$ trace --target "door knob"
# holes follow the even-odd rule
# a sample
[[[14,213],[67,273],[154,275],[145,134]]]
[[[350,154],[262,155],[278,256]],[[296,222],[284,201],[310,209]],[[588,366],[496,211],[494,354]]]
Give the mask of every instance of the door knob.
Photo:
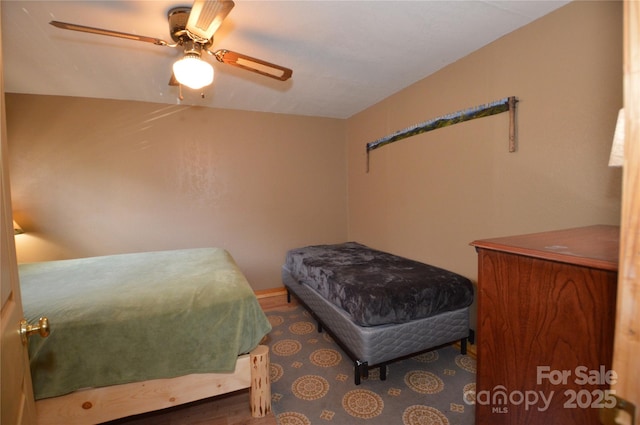
[[[50,330],[49,321],[47,317],[41,317],[36,325],[29,325],[26,319],[22,319],[20,322],[20,331],[22,342],[26,345],[29,337],[36,333],[39,333],[41,337],[45,338],[50,335]]]

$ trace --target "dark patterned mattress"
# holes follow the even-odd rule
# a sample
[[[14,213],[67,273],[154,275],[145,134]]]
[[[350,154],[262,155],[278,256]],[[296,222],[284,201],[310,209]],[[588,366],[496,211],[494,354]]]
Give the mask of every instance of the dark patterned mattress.
[[[392,323],[403,323],[436,315],[448,311],[457,310],[471,305],[473,298],[473,288],[470,280],[460,275],[447,270],[370,248],[355,242],[348,242],[343,244],[310,246],[289,250],[286,256],[285,267],[299,283],[308,285],[328,301],[344,310],[359,326],[373,326]]]

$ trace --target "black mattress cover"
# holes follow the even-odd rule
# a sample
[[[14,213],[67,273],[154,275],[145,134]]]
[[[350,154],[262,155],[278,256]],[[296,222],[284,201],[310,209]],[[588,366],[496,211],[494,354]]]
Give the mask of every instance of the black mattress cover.
[[[393,323],[400,323],[432,316],[447,311],[455,310],[469,306],[473,300],[473,288],[470,280],[454,272],[370,248],[356,242],[347,242],[341,244],[308,246],[289,250],[286,255],[285,266],[296,280],[313,288],[328,301],[342,308],[350,315],[354,322],[362,326],[372,326]]]

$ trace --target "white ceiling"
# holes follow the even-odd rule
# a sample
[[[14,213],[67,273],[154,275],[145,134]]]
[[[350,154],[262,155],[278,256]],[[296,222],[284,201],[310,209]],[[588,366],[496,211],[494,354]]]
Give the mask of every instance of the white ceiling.
[[[51,19],[171,40],[166,15],[173,6],[190,6],[190,1],[145,0],[141,1],[63,1],[1,0],[5,92],[132,100],[327,117],[347,118],[506,34],[564,5],[569,1],[487,1],[347,1],[305,0],[301,1],[239,0],[216,34],[213,49],[226,48],[294,69],[292,80],[281,82],[220,63],[208,56],[215,69],[215,82],[202,93],[183,88],[183,100],[179,100],[179,89],[168,85],[172,64],[181,54],[181,50],[140,42],[58,29],[48,24]]]

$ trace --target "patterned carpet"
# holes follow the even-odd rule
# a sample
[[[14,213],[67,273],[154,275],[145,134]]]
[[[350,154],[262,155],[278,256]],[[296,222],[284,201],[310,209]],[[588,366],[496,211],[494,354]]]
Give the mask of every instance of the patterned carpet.
[[[291,309],[267,313],[273,328],[266,341],[270,348],[272,395],[272,409],[280,425],[300,425],[323,424],[330,425],[355,424],[386,425],[470,425],[474,423],[475,361],[472,357],[460,355],[459,350],[453,347],[443,348],[390,364],[387,369],[387,378],[384,382],[379,379],[378,369],[370,370],[368,379],[364,379],[359,387],[354,384],[353,363],[326,332],[318,333],[314,320],[302,306]]]

